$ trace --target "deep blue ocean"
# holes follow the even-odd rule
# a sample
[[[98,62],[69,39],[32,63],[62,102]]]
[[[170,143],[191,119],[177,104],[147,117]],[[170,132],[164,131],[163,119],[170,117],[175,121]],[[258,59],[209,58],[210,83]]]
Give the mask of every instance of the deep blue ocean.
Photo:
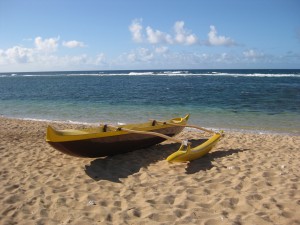
[[[300,135],[300,70],[161,70],[135,71],[85,71],[51,72],[0,73],[0,115],[7,117],[41,120],[49,120],[88,123],[118,123],[141,122],[150,119],[167,119],[178,116],[183,116],[187,113],[191,113],[190,123],[210,128],[245,131],[285,133]]]

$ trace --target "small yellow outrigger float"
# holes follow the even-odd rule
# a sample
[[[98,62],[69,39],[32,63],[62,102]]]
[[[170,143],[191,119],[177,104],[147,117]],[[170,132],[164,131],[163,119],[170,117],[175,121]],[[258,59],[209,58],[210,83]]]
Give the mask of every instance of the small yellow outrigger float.
[[[222,133],[217,133],[197,126],[187,125],[189,115],[182,118],[176,118],[166,121],[162,121],[152,120],[145,123],[114,126],[105,124],[95,128],[75,129],[57,130],[50,126],[47,129],[46,140],[52,147],[66,154],[78,157],[89,157],[93,158],[125,153],[127,152],[152,146],[162,142],[166,139],[181,144],[179,150],[167,157],[167,161],[172,162],[182,162],[194,160],[208,153],[217,143],[223,135]],[[205,142],[198,146],[192,148],[190,142],[178,139],[173,137],[182,131],[185,127],[195,128],[205,132],[211,133],[214,135]]]

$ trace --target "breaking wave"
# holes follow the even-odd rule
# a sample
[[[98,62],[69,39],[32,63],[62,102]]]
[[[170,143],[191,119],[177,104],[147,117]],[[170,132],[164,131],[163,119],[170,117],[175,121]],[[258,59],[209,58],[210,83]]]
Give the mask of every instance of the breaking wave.
[[[110,70],[108,71],[85,71],[51,72],[43,72],[21,73],[0,73],[0,78],[4,78],[11,77],[11,78],[18,77],[47,77],[78,76],[215,76],[213,77],[220,76],[227,77],[225,76],[234,77],[300,77],[300,70],[228,70],[230,71],[224,70],[215,71],[213,70],[160,70],[138,71],[129,71],[131,70],[115,71]]]

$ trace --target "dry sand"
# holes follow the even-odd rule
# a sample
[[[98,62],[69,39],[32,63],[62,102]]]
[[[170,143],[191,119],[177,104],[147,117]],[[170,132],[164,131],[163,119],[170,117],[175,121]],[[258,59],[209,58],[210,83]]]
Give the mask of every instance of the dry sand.
[[[235,224],[263,225],[268,224],[300,224],[300,171],[299,167],[300,153],[300,137],[286,135],[227,133],[213,151],[204,157],[189,163],[170,164],[164,159],[178,148],[178,144],[171,144],[167,142],[157,146],[121,155],[99,159],[77,158],[65,155],[55,150],[46,143],[44,138],[47,123],[0,118],[0,224],[138,224]],[[180,137],[198,137],[197,133],[187,130]]]

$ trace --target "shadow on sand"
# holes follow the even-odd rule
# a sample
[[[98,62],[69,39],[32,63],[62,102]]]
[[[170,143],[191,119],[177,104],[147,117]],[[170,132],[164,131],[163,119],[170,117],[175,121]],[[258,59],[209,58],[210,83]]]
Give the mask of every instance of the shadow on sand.
[[[136,173],[142,168],[147,168],[149,165],[159,161],[164,160],[171,154],[179,149],[180,145],[178,144],[161,144],[156,146],[145,149],[138,150],[131,152],[119,155],[109,156],[101,158],[98,158],[90,162],[90,164],[85,166],[85,171],[87,175],[96,181],[102,180],[106,180],[114,182],[121,183],[120,178],[126,178],[131,175]],[[217,158],[225,157],[229,155],[237,153],[246,150],[236,149],[231,149],[226,151],[217,151],[210,153],[205,156],[201,158],[188,163],[188,165],[186,169],[186,173],[189,174],[195,173],[201,170],[207,170],[213,167],[211,161]],[[208,140],[206,139],[198,139],[196,140],[191,140],[193,146],[197,146]]]
[[[209,153],[201,158],[198,159],[193,161],[189,162],[187,167],[186,170],[186,174],[193,174],[198,172],[202,170],[208,170],[212,168],[213,168],[213,166],[212,162],[214,159],[221,158],[237,153],[249,150],[250,149],[229,149],[225,151],[224,150],[220,150]]]

